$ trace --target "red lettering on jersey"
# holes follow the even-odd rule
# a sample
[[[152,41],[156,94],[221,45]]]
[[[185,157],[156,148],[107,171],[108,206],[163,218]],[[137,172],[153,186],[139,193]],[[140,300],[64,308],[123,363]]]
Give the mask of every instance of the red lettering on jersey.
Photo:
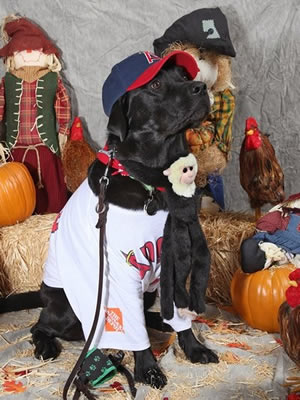
[[[158,238],[158,239],[156,243],[157,257],[157,262],[160,262],[161,256],[161,250],[163,239],[163,237],[162,237]]]
[[[146,272],[151,270],[152,264],[154,263],[158,264],[160,261],[161,253],[161,249],[163,237],[160,237],[156,242],[156,246],[150,241],[146,242],[145,245],[140,248],[140,250],[145,258],[149,261],[149,264],[139,263],[136,258],[134,251],[132,250],[127,254],[123,252],[122,253],[125,257],[127,263],[137,269],[138,269],[141,279],[144,279]],[[154,253],[156,249],[156,254]]]
[[[127,263],[132,266],[138,269],[141,278],[142,280],[145,276],[146,272],[150,270],[152,266],[140,263],[137,262],[136,257],[133,251],[130,251],[127,256],[126,259]]]
[[[154,262],[155,258],[154,247],[153,243],[149,241],[142,247],[140,249],[145,258],[151,262]]]
[[[57,231],[58,227],[58,225],[59,221],[58,221],[61,215],[61,212],[59,212],[56,217],[54,221],[52,226],[51,233],[53,233]]]

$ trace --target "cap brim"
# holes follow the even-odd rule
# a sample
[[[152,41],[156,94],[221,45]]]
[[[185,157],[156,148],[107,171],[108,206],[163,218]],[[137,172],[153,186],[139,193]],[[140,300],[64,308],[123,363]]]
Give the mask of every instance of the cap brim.
[[[155,63],[144,71],[127,89],[127,91],[131,91],[148,83],[151,79],[155,77],[165,64],[165,63],[171,59],[174,61],[174,64],[185,68],[191,79],[194,79],[199,71],[199,69],[196,61],[192,55],[184,51],[177,50],[170,53]]]

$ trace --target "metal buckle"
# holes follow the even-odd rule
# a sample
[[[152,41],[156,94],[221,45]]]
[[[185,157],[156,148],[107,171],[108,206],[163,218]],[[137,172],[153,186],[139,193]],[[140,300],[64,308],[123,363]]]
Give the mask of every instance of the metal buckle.
[[[107,187],[108,186],[110,181],[108,175],[108,171],[115,152],[114,150],[104,151],[106,150],[101,150],[101,152],[105,153],[109,158],[108,162],[105,169],[104,174],[100,177],[99,182],[100,190],[99,197],[99,201],[97,205],[96,206],[96,211],[98,214],[102,214],[106,211],[107,207],[105,201],[105,195]],[[102,207],[100,210],[100,204],[102,198]]]
[[[154,199],[153,194],[153,190],[151,190],[150,194],[146,201],[145,202],[144,206],[144,210],[148,215],[148,208],[151,203],[153,200]]]

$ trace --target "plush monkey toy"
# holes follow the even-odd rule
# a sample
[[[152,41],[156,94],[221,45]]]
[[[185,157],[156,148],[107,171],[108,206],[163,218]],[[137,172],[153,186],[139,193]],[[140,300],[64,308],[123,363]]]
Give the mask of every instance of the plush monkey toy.
[[[163,173],[167,177],[172,186],[166,186],[168,207],[169,211],[164,230],[161,259],[161,313],[163,318],[170,319],[173,317],[173,301],[179,309],[188,309],[198,314],[205,311],[205,294],[209,275],[210,265],[210,255],[205,238],[200,225],[197,213],[197,197],[195,193],[196,186],[194,182],[197,172],[197,162],[194,156],[190,153],[188,156],[179,158]],[[187,279],[191,272],[190,288],[188,293],[186,287]]]
[[[205,296],[210,268],[210,254],[205,237],[198,218],[198,196],[195,192],[196,187],[194,181],[197,171],[197,163],[193,154],[189,153],[185,156],[180,157],[165,169],[147,167],[136,161],[126,161],[126,167],[134,177],[148,185],[164,188],[166,193],[166,204],[169,212],[164,229],[161,256],[161,273],[160,277],[161,285],[161,316],[169,321],[173,316],[173,301],[181,309],[192,311],[198,314],[205,311]],[[191,274],[189,292],[186,288],[187,277]],[[155,205],[147,212],[151,215],[157,211]]]

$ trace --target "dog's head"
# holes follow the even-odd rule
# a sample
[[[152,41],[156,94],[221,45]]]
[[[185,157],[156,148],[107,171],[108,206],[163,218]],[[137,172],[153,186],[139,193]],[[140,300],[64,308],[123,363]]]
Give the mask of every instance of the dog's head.
[[[104,109],[109,118],[108,127],[108,144],[117,147],[117,158],[126,163],[127,160],[134,161],[153,168],[164,168],[178,158],[187,154],[188,150],[184,135],[185,129],[196,127],[207,115],[210,109],[209,101],[205,84],[198,81],[192,81],[199,70],[194,58],[185,52],[175,51],[162,59],[147,52],[134,54],[115,66],[104,84],[102,94]]]

